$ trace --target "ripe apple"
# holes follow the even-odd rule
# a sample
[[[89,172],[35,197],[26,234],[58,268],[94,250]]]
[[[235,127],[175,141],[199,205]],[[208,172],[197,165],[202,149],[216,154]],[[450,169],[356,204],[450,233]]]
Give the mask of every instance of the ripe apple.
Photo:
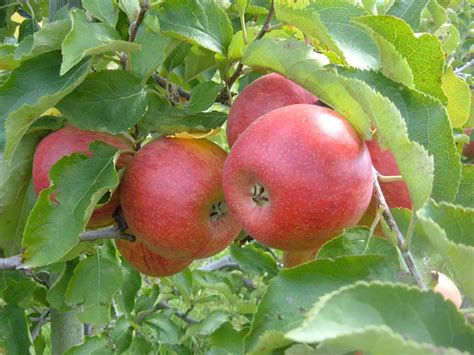
[[[275,110],[261,117],[244,132],[234,145],[226,161],[224,169],[224,192],[230,210],[248,233],[263,244],[282,250],[302,250],[315,249],[331,238],[338,235],[344,228],[356,224],[365,211],[371,199],[373,187],[372,166],[369,153],[363,141],[347,120],[333,110],[320,106],[304,104],[297,104]]]
[[[452,280],[445,275],[439,272],[434,271],[432,274],[435,279],[437,283],[433,290],[439,293],[447,300],[452,301],[458,310],[462,304],[462,298],[461,294],[459,290]]]
[[[366,144],[371,156],[373,167],[381,174],[387,176],[394,176],[401,175],[394,157],[389,150],[382,150],[378,142],[374,137],[371,141],[367,141]],[[381,183],[381,188],[387,203],[390,208],[406,208],[411,209],[412,205],[407,185],[402,181],[397,182],[391,182]],[[375,216],[375,207],[372,213]]]
[[[116,245],[121,254],[128,263],[143,274],[155,277],[164,277],[173,275],[181,271],[191,264],[193,260],[182,260],[165,258],[149,249],[141,242],[137,240],[134,242],[123,240],[117,240]]]
[[[109,135],[109,134],[92,131],[85,131],[73,126],[68,126],[46,136],[39,144],[35,152],[33,160],[32,174],[34,187],[37,194],[42,190],[50,186],[49,171],[56,162],[65,156],[68,156],[74,153],[83,153],[90,157],[91,153],[88,146],[94,141],[99,140],[118,148],[126,150],[132,149],[133,144],[123,137]],[[94,211],[88,224],[88,228],[98,228],[107,226],[114,223],[112,215],[119,205],[119,197],[117,192],[112,195],[109,202]],[[122,156],[117,163],[119,167],[124,165],[128,157]]]
[[[315,259],[318,249],[309,249],[307,250],[296,250],[298,251],[290,250],[292,251],[285,250],[283,253],[283,264],[285,268],[289,268],[297,266]]]
[[[463,155],[469,158],[474,158],[474,140],[471,140],[470,143],[464,145],[463,148]],[[465,127],[464,132],[467,136],[471,135],[473,128],[466,128]]]
[[[242,91],[233,104],[230,111],[227,123],[227,135],[229,146],[232,146],[243,131],[259,117],[275,109],[294,104],[302,103],[313,104],[319,99],[295,83],[276,73],[272,73],[261,77],[250,84]]]
[[[134,235],[154,251],[168,258],[193,259],[209,257],[225,249],[239,234],[240,227],[226,208],[222,187],[222,174],[226,153],[217,145],[205,139],[175,139],[162,137],[143,147],[134,157],[126,170],[121,187],[121,202],[122,210],[130,231]]]

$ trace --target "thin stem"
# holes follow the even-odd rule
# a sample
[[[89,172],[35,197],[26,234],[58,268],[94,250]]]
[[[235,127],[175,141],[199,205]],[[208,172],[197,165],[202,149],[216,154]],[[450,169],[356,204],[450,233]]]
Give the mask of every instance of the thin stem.
[[[403,177],[400,175],[390,176],[378,175],[378,179],[380,183],[384,183],[397,182],[403,181]]]
[[[31,336],[33,341],[38,337],[41,332],[42,327],[46,322],[51,310],[48,308],[42,313],[37,322],[32,332],[31,331]]]
[[[370,245],[370,242],[374,234],[375,230],[381,219],[381,212],[380,208],[377,208],[375,217],[371,225],[369,235],[367,239],[366,247],[365,248],[362,254],[364,254],[367,252]]]
[[[464,71],[473,66],[474,66],[474,59],[473,59],[466,63],[462,66],[454,70],[455,75],[456,74],[460,74]]]
[[[17,6],[22,4],[19,2],[15,2],[13,3],[12,3],[0,6],[0,10],[2,10],[9,7],[12,7]]]
[[[82,241],[93,241],[103,239],[122,239],[130,241],[135,241],[135,236],[125,233],[119,229],[120,228],[116,226],[112,226],[114,227],[110,227],[96,230],[86,231],[81,234],[80,239]]]
[[[138,33],[138,31],[144,19],[146,13],[149,9],[149,5],[148,0],[142,0],[144,1],[140,1],[140,10],[136,20],[135,20],[131,26],[129,41],[130,42],[134,42]],[[124,70],[129,70],[131,67],[131,59],[129,55],[124,54],[125,57],[126,55],[126,59],[121,59]]]
[[[406,236],[406,239],[404,247],[405,250],[409,250],[411,245],[411,242],[413,237],[414,231],[416,227],[417,221],[417,217],[416,213],[412,213],[412,217],[411,217],[408,229]]]
[[[249,44],[248,43],[248,39],[246,26],[245,19],[245,12],[241,12],[240,15],[240,19],[243,36],[243,40],[245,45]]]
[[[179,87],[178,87],[172,83],[168,80],[156,74],[153,74],[152,76],[156,83],[161,87],[169,92],[176,92],[179,96],[184,98],[188,101],[191,97],[190,93]]]
[[[212,271],[226,268],[237,267],[238,265],[232,258],[230,255],[228,255],[221,258],[207,264],[200,267],[199,266],[199,270],[204,271]]]
[[[382,191],[380,185],[378,178],[379,174],[374,167],[373,171],[374,177],[374,196],[375,196],[379,206],[381,209],[382,216],[391,231],[396,235],[397,239],[397,246],[400,251],[405,262],[410,272],[414,277],[416,282],[421,289],[425,290],[427,288],[421,276],[415,263],[412,255],[409,250],[405,250],[404,247],[406,243],[405,239],[399,229],[388,206]]]
[[[186,312],[180,312],[164,301],[160,301],[150,310],[142,313],[138,315],[135,321],[136,324],[140,324],[142,322],[148,317],[160,310],[172,310],[177,317],[190,324],[194,324],[199,323],[199,321],[195,319],[188,316]]]

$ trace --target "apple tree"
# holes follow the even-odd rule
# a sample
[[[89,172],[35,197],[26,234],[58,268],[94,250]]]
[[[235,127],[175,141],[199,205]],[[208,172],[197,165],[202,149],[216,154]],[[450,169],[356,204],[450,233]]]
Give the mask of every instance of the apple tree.
[[[470,0],[320,0],[0,0],[0,354],[442,354],[474,353],[474,203],[473,26]]]

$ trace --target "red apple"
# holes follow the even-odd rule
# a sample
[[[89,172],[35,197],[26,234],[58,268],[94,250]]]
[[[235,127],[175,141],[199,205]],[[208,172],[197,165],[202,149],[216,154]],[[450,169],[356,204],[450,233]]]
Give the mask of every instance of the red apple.
[[[445,275],[439,272],[435,271],[432,273],[437,282],[436,286],[434,287],[434,291],[440,293],[445,299],[450,301],[459,309],[462,304],[462,298],[461,294],[459,290],[452,280]]]
[[[318,249],[310,249],[306,250],[299,250],[283,251],[283,264],[285,268],[289,268],[297,266],[307,262],[309,262],[315,259]]]
[[[261,117],[244,132],[232,148],[224,168],[224,189],[226,200],[230,209],[247,232],[260,242],[274,248],[285,250],[302,250],[315,249],[331,238],[338,235],[343,229],[357,223],[366,209],[372,196],[373,184],[372,166],[369,153],[363,141],[345,118],[332,110],[324,107],[305,104],[298,104],[277,109]]]
[[[193,259],[209,257],[225,249],[239,234],[240,227],[226,208],[222,187],[222,174],[226,153],[217,145],[205,139],[175,139],[162,137],[143,147],[132,160],[125,173],[121,188],[121,204],[123,213],[131,233],[146,244],[152,250],[168,258]]]
[[[243,131],[259,117],[275,109],[294,104],[304,103],[311,104],[316,102],[319,99],[295,83],[276,73],[272,73],[261,77],[250,84],[242,91],[233,104],[230,111],[227,123],[227,137],[230,146],[232,146]]]
[[[116,243],[118,249],[127,262],[141,273],[149,276],[158,277],[164,277],[173,275],[181,271],[191,264],[193,260],[186,260],[168,259],[152,251],[139,241],[132,242],[124,240],[117,240]]]
[[[367,147],[369,150],[373,165],[380,174],[387,176],[394,176],[401,175],[394,157],[389,150],[382,150],[378,142],[373,138],[372,140],[366,142]],[[398,182],[393,182],[381,183],[381,188],[387,203],[390,208],[406,208],[411,209],[412,205],[407,185],[402,181]],[[375,215],[375,209],[371,214]]]
[[[65,156],[68,156],[74,153],[83,153],[90,157],[91,153],[88,146],[94,141],[99,140],[118,148],[126,150],[132,149],[132,143],[128,141],[123,137],[115,136],[99,132],[82,130],[73,126],[68,126],[46,136],[40,143],[37,148],[34,155],[32,173],[34,187],[37,194],[42,190],[50,186],[49,171],[56,162]],[[88,224],[88,228],[98,228],[107,226],[114,223],[112,215],[119,205],[119,197],[116,191],[108,203],[94,211]],[[120,157],[118,164],[119,167],[123,166],[126,160],[125,157]]]
[[[474,158],[474,140],[471,140],[470,143],[464,145],[463,148],[463,155],[469,158]],[[467,136],[471,135],[473,128],[466,128],[465,127],[464,132]]]

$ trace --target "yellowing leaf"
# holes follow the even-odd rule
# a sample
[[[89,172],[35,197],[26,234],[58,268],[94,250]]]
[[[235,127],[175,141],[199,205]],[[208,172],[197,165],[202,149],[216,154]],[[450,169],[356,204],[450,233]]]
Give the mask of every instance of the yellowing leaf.
[[[471,100],[471,96],[468,84],[463,80],[455,75],[452,69],[450,67],[444,74],[442,81],[442,88],[448,99],[447,110],[449,118],[454,128],[458,128],[463,127],[464,123],[468,120],[470,112]]]
[[[179,132],[172,135],[167,136],[167,137],[172,138],[193,139],[200,139],[208,137],[215,136],[220,132],[221,128],[219,127],[207,132],[189,132],[183,131],[185,132]]]

